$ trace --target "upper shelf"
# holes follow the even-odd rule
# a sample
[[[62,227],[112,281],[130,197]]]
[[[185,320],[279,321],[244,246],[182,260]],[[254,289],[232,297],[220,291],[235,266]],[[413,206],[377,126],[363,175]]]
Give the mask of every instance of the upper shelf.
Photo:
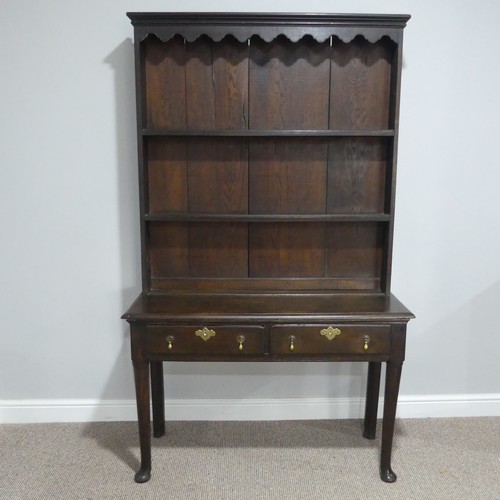
[[[382,213],[353,213],[319,214],[246,214],[196,214],[148,213],[144,215],[144,220],[155,222],[238,222],[246,223],[251,222],[267,222],[272,223],[283,222],[287,223],[306,222],[389,222],[391,219],[391,215]]]
[[[274,40],[277,36],[283,35],[294,43],[308,35],[321,43],[334,36],[347,43],[359,35],[373,44],[385,36],[397,43],[401,42],[402,31],[410,17],[409,15],[340,14],[273,14],[251,13],[240,14],[234,13],[168,13],[146,12],[129,12],[127,14],[135,28],[136,40],[142,40],[150,34],[154,34],[164,43],[176,35],[182,36],[191,43],[204,34],[215,41],[219,41],[230,34],[242,43],[254,36],[258,36],[267,42]]]
[[[150,128],[146,128],[141,131],[144,136],[204,136],[211,137],[215,136],[232,137],[393,137],[395,134],[393,129],[381,129],[377,130],[373,129],[361,130],[357,129],[349,130],[283,130],[279,129],[263,130],[249,130],[174,130]]]

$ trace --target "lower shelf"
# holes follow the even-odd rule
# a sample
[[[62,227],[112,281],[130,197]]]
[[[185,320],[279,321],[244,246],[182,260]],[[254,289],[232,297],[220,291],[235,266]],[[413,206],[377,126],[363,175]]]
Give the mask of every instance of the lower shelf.
[[[348,222],[244,223],[214,222],[209,224],[201,222],[149,222],[147,229],[151,283],[151,288],[165,288],[163,281],[171,279],[322,279],[339,280],[338,289],[348,288],[350,281],[366,280],[360,288],[353,285],[354,289],[380,290],[380,285],[383,280],[383,262],[389,227],[386,222]],[[331,281],[327,287],[335,288],[335,281]],[[286,284],[282,281],[277,288]]]

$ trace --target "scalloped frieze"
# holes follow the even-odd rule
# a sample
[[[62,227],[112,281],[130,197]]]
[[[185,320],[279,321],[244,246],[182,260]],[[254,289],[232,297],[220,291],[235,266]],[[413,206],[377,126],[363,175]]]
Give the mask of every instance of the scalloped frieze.
[[[267,27],[244,30],[240,28],[233,30],[216,26],[209,29],[194,29],[190,27],[183,30],[178,26],[167,27],[157,26],[149,28],[140,26],[136,28],[136,40],[143,41],[148,35],[154,35],[163,42],[167,42],[175,36],[180,36],[189,42],[193,42],[202,36],[206,36],[215,42],[219,42],[226,37],[230,36],[243,43],[248,41],[252,36],[258,36],[266,42],[271,42],[279,36],[283,36],[295,44],[307,36],[311,37],[319,43],[327,41],[330,37],[334,37],[345,43],[351,42],[354,38],[361,36],[370,43],[375,43],[384,37],[388,37],[396,44],[400,42],[401,29],[374,28],[357,30],[352,28],[339,28],[327,30],[323,29],[291,28],[274,28]]]
[[[187,32],[177,29],[173,31],[169,31],[155,29],[151,30],[143,30],[137,38],[141,42],[150,35],[153,35],[163,42],[167,42],[175,36],[180,36],[189,42],[193,42],[202,36],[206,36],[215,42],[219,42],[228,36],[232,37],[243,43],[256,36],[269,43],[278,37],[283,36],[292,42],[296,43],[308,36],[320,43],[326,42],[331,37],[337,38],[346,44],[353,41],[356,37],[360,36],[370,43],[375,43],[385,37],[397,44],[400,40],[399,33],[393,33],[383,30],[368,33],[365,31],[361,32],[351,31],[343,33],[336,30],[326,34],[324,32],[320,35],[313,32],[291,33],[281,30],[276,33],[269,33],[268,30],[260,32],[256,31],[246,34],[242,34],[241,32],[225,31],[219,33],[195,32],[191,30]]]

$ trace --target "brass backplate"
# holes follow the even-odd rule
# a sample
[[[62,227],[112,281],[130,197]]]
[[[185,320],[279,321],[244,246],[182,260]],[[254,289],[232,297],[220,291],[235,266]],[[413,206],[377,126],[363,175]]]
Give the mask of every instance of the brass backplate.
[[[333,328],[332,326],[328,326],[330,327],[321,330],[320,333],[323,336],[327,339],[331,341],[332,340],[336,337],[341,334],[341,330],[338,328]]]
[[[202,340],[207,341],[216,335],[216,332],[206,327],[202,327],[204,329],[196,330],[195,335],[201,338]]]

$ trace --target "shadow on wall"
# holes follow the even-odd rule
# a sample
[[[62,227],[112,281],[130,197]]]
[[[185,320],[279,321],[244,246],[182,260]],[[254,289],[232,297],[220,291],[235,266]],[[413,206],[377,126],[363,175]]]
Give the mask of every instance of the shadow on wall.
[[[120,248],[120,268],[122,281],[120,303],[121,313],[127,309],[140,291],[140,245],[137,238],[139,234],[139,218],[136,132],[134,62],[133,40],[127,38],[114,49],[102,62],[112,68],[114,75],[115,101],[117,177]],[[115,319],[122,324],[121,346],[102,395],[101,400],[124,398],[129,400],[133,395],[133,376],[130,358],[129,336],[127,325],[119,316]]]
[[[140,245],[138,240],[139,230],[138,178],[137,167],[137,143],[134,67],[134,50],[132,40],[126,39],[103,61],[114,69],[115,92],[115,99],[117,166],[120,235],[122,288],[123,312],[127,309],[140,291],[141,278],[140,273]]]

